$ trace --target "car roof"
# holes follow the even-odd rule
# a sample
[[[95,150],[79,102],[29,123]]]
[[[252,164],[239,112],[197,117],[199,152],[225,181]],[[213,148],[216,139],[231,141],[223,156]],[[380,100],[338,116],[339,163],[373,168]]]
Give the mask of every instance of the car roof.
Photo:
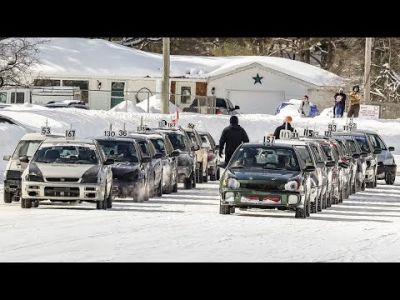
[[[265,147],[263,146],[272,147],[289,148],[293,148],[293,145],[281,143],[275,144],[277,143],[271,143],[273,144],[267,143],[247,143],[242,145],[242,147],[246,148],[251,147],[261,147],[259,146]]]
[[[49,138],[51,139],[46,139],[45,143],[64,143],[68,144],[69,143],[74,144],[72,143],[79,144],[95,144],[95,143],[94,139],[68,139],[64,138],[60,139],[61,138]]]
[[[335,132],[331,135],[335,135],[338,136],[336,135],[352,136],[356,135],[360,136],[365,135],[365,132],[359,131],[353,131],[349,132],[345,131],[338,131],[336,132]]]
[[[40,133],[27,133],[20,139],[23,141],[30,141],[28,140],[37,141],[43,141],[43,140],[51,138],[55,138],[59,137],[60,138],[65,137],[61,135],[55,135],[57,134],[51,135],[43,135]]]
[[[126,137],[97,137],[99,138],[95,138],[95,140],[100,141],[120,141],[133,142],[134,140],[134,139]]]
[[[307,142],[305,141],[300,140],[296,139],[286,140],[279,139],[274,142],[280,144],[295,145],[301,145],[299,146],[307,145]]]

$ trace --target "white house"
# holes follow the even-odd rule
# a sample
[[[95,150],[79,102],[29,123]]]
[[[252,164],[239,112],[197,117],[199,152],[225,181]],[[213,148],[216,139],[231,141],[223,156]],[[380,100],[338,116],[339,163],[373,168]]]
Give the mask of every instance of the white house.
[[[223,98],[229,98],[235,106],[239,104],[241,113],[274,113],[277,105],[285,100],[293,98],[302,98],[305,94],[309,95],[311,101],[323,108],[332,105],[334,92],[340,87],[346,87],[346,80],[334,74],[311,65],[283,58],[254,56],[216,57],[186,56],[171,55],[170,83],[171,101],[180,107],[189,105],[195,96],[213,95]],[[49,38],[39,46],[38,63],[33,69],[35,86],[71,86],[80,87],[82,99],[88,102],[91,109],[109,109],[124,100],[140,101],[160,91],[160,82],[162,74],[162,58],[160,54],[150,53],[123,46],[101,39],[71,38]]]

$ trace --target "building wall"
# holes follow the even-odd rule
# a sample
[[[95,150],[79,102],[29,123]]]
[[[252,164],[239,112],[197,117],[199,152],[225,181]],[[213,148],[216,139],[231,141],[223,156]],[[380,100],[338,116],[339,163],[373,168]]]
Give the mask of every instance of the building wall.
[[[335,94],[338,90],[338,88],[328,88],[324,89],[320,88],[320,89],[315,88],[312,88],[308,89],[306,94],[308,95],[311,102],[315,103],[318,107],[320,111],[321,111],[326,108],[334,106],[334,96]]]
[[[211,96],[211,89],[215,86],[215,96],[225,98],[232,98],[233,93],[237,103],[232,103],[241,107],[240,112],[245,113],[251,110],[251,113],[270,113],[276,109],[277,104],[289,99],[302,97],[306,94],[307,90],[311,86],[296,79],[277,72],[256,66],[254,67],[233,73],[224,77],[208,79],[207,94]],[[253,78],[258,74],[263,77],[261,80],[262,84],[256,83]]]

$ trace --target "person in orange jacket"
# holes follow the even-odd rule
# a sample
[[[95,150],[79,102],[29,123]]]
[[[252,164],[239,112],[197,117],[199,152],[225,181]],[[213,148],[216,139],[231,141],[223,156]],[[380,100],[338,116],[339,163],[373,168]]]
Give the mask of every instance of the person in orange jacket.
[[[356,84],[354,87],[353,85],[353,90],[350,94],[349,98],[350,102],[350,108],[348,112],[348,118],[353,117],[357,118],[359,115],[361,101],[361,97],[358,84],[357,86]]]

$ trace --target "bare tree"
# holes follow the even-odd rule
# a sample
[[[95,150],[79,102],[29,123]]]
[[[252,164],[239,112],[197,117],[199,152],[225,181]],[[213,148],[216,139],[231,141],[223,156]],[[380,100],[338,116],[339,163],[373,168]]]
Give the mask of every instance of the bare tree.
[[[0,76],[5,85],[27,85],[30,72],[30,67],[37,62],[38,45],[46,41],[43,40],[31,40],[24,38],[6,38],[0,39]]]

